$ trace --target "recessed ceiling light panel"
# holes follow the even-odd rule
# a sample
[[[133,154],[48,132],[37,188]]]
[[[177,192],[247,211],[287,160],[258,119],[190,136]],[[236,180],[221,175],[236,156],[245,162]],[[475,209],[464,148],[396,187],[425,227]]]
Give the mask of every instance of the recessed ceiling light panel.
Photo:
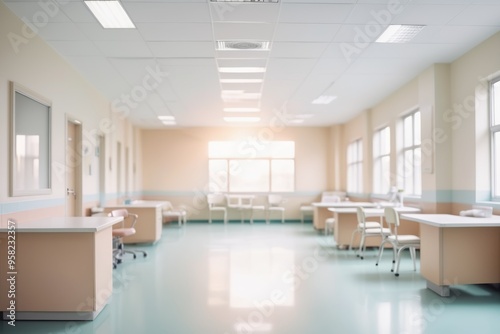
[[[383,33],[379,37],[375,42],[380,43],[404,43],[408,42],[414,38],[425,26],[423,25],[389,25]]]
[[[103,27],[104,28],[135,28],[135,26],[126,12],[119,1],[113,0],[107,0],[105,1],[84,1],[87,6],[91,11]]]

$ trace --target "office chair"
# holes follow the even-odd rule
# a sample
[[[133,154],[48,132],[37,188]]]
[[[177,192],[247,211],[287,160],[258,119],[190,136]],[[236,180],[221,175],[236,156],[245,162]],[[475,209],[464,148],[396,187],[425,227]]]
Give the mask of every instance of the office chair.
[[[414,271],[416,271],[416,248],[420,248],[420,237],[413,235],[398,235],[397,229],[400,224],[399,216],[396,210],[392,207],[386,207],[384,210],[384,216],[392,233],[383,240],[380,246],[379,252],[376,264],[377,267],[382,255],[384,244],[387,242],[391,244],[393,248],[393,259],[391,272],[394,272],[397,278],[399,275],[399,268],[401,253],[404,249],[409,249],[413,261]]]
[[[137,257],[137,253],[141,252],[145,258],[147,255],[147,252],[140,250],[132,250],[124,248],[123,238],[132,235],[136,233],[135,226],[137,222],[138,216],[137,214],[129,213],[127,209],[118,209],[110,212],[107,216],[114,217],[123,217],[122,226],[123,227],[112,229],[112,235],[116,246],[113,251],[113,268],[116,268],[117,264],[121,263],[123,258],[126,253],[132,254],[134,259]],[[129,227],[125,227],[125,220],[133,220]]]

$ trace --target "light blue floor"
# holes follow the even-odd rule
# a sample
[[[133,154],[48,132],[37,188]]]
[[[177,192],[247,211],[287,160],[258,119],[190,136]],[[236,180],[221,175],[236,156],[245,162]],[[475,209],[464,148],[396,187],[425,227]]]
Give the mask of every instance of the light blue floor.
[[[164,227],[162,239],[156,245],[140,247],[149,251],[148,258],[125,261],[114,273],[115,280],[112,301],[93,322],[58,322],[18,321],[15,328],[1,322],[0,333],[127,333],[220,334],[249,333],[265,334],[382,333],[479,333],[500,333],[500,291],[491,286],[460,286],[453,288],[451,298],[442,298],[425,288],[425,283],[418,272],[413,272],[409,254],[405,254],[398,279],[390,271],[392,253],[386,252],[379,267],[375,266],[375,250],[369,250],[363,261],[356,257],[353,253],[336,248],[331,236],[327,237],[315,231],[310,224],[230,224],[226,226],[217,222],[211,225],[198,223],[179,228],[175,225]]]

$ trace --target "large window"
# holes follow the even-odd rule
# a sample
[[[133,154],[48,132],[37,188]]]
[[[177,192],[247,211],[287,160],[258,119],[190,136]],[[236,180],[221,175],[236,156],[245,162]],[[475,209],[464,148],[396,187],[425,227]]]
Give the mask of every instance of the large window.
[[[491,117],[491,143],[492,151],[491,149],[492,172],[492,198],[495,200],[500,200],[500,162],[498,161],[500,158],[500,78],[490,83],[490,95],[491,99],[490,103]]]
[[[210,191],[223,192],[294,192],[295,166],[294,162],[295,154],[295,143],[291,141],[255,142],[244,141],[240,142],[232,141],[211,141],[208,146]]]
[[[400,183],[399,187],[403,189],[404,193],[411,196],[421,196],[422,191],[421,180],[421,116],[420,111],[415,111],[403,117],[403,139],[402,162],[400,171],[401,173]]]
[[[362,143],[361,138],[349,144],[347,151],[347,191],[353,193],[361,193],[363,190],[362,184],[363,182],[362,174],[363,176],[363,158]]]
[[[390,155],[391,151],[390,140],[390,129],[388,126],[375,132],[373,139],[373,193],[380,194],[385,194],[389,192],[391,184],[390,183]]]

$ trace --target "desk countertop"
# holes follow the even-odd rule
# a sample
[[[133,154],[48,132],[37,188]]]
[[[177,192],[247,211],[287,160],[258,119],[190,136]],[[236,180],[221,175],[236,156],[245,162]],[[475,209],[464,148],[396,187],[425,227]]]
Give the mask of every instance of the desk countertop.
[[[500,216],[493,216],[489,218],[466,217],[462,216],[446,214],[402,214],[401,218],[437,227],[449,228],[456,227],[500,227]]]
[[[124,204],[110,205],[103,207],[106,208],[114,208],[112,209],[119,208],[150,208],[163,207],[167,205],[167,201],[152,201],[141,200],[137,201],[133,201],[133,202],[129,204]]]
[[[123,217],[53,217],[35,221],[25,222],[18,222],[14,225],[8,223],[8,219],[0,223],[0,232],[5,232],[10,231],[8,226],[15,226],[15,232],[33,232],[42,233],[53,232],[51,233],[60,232],[97,232],[102,230],[122,221]],[[10,230],[14,229],[11,227]]]
[[[383,215],[384,213],[384,208],[373,208],[369,207],[371,208],[365,208],[364,210],[366,215],[368,216],[372,215],[373,216]],[[394,208],[397,212],[402,213],[416,213],[421,212],[421,209],[412,207],[396,207]],[[348,208],[329,208],[328,210],[333,212],[340,213],[356,213],[356,208],[352,207]]]
[[[352,208],[360,206],[365,207],[375,207],[376,205],[375,203],[369,202],[355,202],[346,201],[342,202],[318,202],[312,203],[312,205],[317,207],[336,208]]]

